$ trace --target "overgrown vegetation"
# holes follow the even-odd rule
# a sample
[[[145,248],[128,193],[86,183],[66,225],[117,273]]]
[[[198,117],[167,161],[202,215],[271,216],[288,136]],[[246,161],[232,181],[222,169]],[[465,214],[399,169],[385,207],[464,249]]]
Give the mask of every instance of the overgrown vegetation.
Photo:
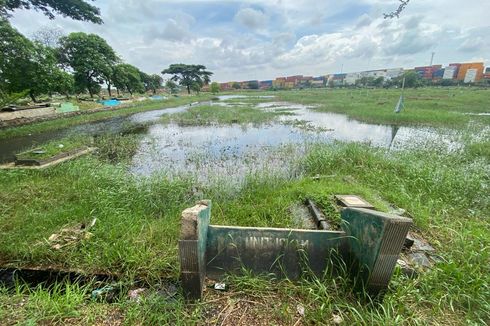
[[[82,148],[86,148],[91,142],[90,139],[83,138],[79,137],[71,137],[62,139],[46,143],[39,146],[35,146],[29,150],[23,152],[16,155],[18,159],[32,159],[41,160],[53,157],[60,154],[65,153]]]
[[[162,109],[188,104],[197,101],[202,101],[210,99],[211,95],[199,95],[201,96],[183,97],[174,97],[164,101],[145,101],[140,103],[136,103],[132,106],[123,108],[116,110],[106,111],[87,114],[53,120],[17,127],[0,130],[0,140],[20,136],[30,135],[52,130],[57,130],[76,125],[91,122],[104,120],[119,116],[127,116],[135,113],[153,110]]]
[[[244,123],[260,124],[274,121],[277,116],[287,113],[283,112],[269,112],[243,105],[230,107],[204,105],[202,106],[197,106],[189,109],[184,112],[163,116],[161,120],[164,122],[173,122],[182,126],[201,125],[219,124]]]
[[[316,90],[286,91],[272,92],[281,100],[305,104],[317,104],[321,105],[315,109],[322,112],[329,112],[342,113],[359,120],[367,122],[400,125],[425,125],[451,127],[463,127],[470,122],[474,122],[486,124],[490,124],[490,116],[475,116],[470,114],[490,113],[490,91],[484,90],[461,88],[449,88],[443,89],[431,88],[405,90],[405,108],[400,114],[393,114],[394,109],[400,95],[400,90],[392,89],[370,89]],[[262,94],[272,94],[268,92]]]
[[[485,324],[490,317],[490,285],[488,224],[490,169],[488,131],[474,133],[474,125],[488,126],[485,119],[474,121],[460,112],[486,112],[485,93],[477,90],[473,103],[464,93],[459,94],[465,101],[431,110],[432,98],[443,94],[425,96],[426,89],[409,95],[414,103],[422,103],[422,109],[408,108],[406,114],[418,123],[451,126],[456,116],[468,120],[454,123],[461,134],[461,147],[448,147],[443,144],[429,144],[391,151],[357,143],[312,144],[300,162],[293,161],[289,176],[262,171],[248,175],[242,185],[229,192],[224,184],[198,184],[193,176],[168,177],[164,172],[146,177],[137,177],[128,172],[128,164],[141,140],[137,134],[105,135],[94,139],[99,152],[43,171],[0,171],[0,262],[1,266],[74,269],[88,273],[108,273],[118,275],[125,283],[125,291],[111,303],[90,300],[90,292],[95,285],[57,284],[55,288],[31,288],[21,285],[13,292],[4,288],[0,289],[0,318],[9,322],[91,324],[115,321],[129,324],[181,324],[212,323],[237,324],[240,319],[249,323],[280,324],[323,324],[341,320],[345,324]],[[355,194],[361,196],[383,211],[389,211],[393,206],[402,208],[414,219],[415,229],[435,247],[442,260],[432,269],[410,279],[397,269],[383,302],[353,292],[349,279],[340,275],[309,276],[297,282],[259,277],[246,273],[242,276],[230,276],[226,281],[230,291],[223,293],[208,289],[202,303],[186,305],[180,292],[170,296],[162,292],[162,278],[178,282],[177,240],[179,233],[181,211],[203,197],[213,201],[212,223],[245,226],[294,227],[297,223],[290,210],[309,198],[314,199],[332,221],[338,220],[338,213],[332,203],[334,194]],[[275,113],[253,109],[259,98],[229,100],[234,106],[198,106],[163,119],[189,125],[203,125],[217,123],[260,123],[274,121]],[[316,91],[274,92],[275,99],[323,105],[321,110],[328,110],[350,94],[345,90],[337,93]],[[49,237],[72,223],[90,223],[95,217],[97,222],[89,231],[93,236],[59,249],[50,246]],[[352,103],[345,113],[388,120],[393,114],[386,110],[372,116],[374,99],[358,93],[356,99],[368,98],[366,113]],[[136,279],[144,281],[149,287],[138,303],[127,298],[127,290],[134,288]],[[442,117],[419,114],[418,110],[441,113]],[[377,95],[396,98],[396,94],[372,92]],[[298,305],[305,309],[304,316],[298,313]],[[140,110],[152,109],[145,103]],[[188,99],[174,99],[179,103]]]
[[[153,283],[162,277],[176,278],[178,270],[176,246],[180,211],[202,196],[214,200],[213,223],[238,225],[287,227],[293,225],[288,208],[303,201],[306,196],[328,203],[335,193],[354,193],[362,196],[382,210],[387,210],[390,204],[405,208],[414,219],[417,227],[437,248],[443,259],[434,269],[411,280],[397,273],[383,303],[363,304],[342,279],[307,279],[299,283],[267,281],[262,288],[259,278],[229,279],[229,283],[240,298],[267,303],[266,297],[283,298],[284,311],[267,320],[286,322],[295,318],[295,305],[300,302],[306,309],[305,321],[315,323],[331,319],[333,314],[340,314],[346,323],[383,324],[394,318],[401,323],[439,323],[450,320],[454,324],[472,321],[479,324],[490,317],[488,271],[488,226],[486,213],[490,207],[489,198],[485,194],[489,184],[488,158],[470,149],[481,145],[474,143],[457,152],[448,153],[429,148],[391,153],[358,144],[333,144],[315,146],[304,160],[304,176],[297,181],[258,175],[249,177],[245,186],[236,194],[222,194],[219,187],[202,188],[200,196],[194,193],[193,180],[158,177],[137,180],[126,172],[123,165],[115,166],[94,156],[67,163],[46,171],[16,171],[0,173],[1,220],[0,259],[3,265],[25,266],[44,265],[81,269],[90,272],[107,272],[120,274],[129,279],[139,277]],[[148,322],[158,320],[202,320],[204,312],[212,306],[204,303],[200,309],[185,308],[180,297],[164,314],[153,310],[162,305],[161,298],[149,296],[140,306],[127,305],[122,297],[120,305],[86,303],[100,316],[109,309],[123,315],[128,320],[138,317]],[[93,217],[98,219],[91,239],[59,251],[50,248],[45,239],[70,222],[90,221]],[[70,310],[61,310],[60,315],[67,319],[71,316]],[[54,298],[46,296],[44,304],[54,304]],[[262,317],[269,318],[269,314],[273,308],[269,306]],[[81,313],[87,306],[81,303],[76,310]],[[26,310],[34,318],[44,318]],[[25,294],[30,302],[34,294]],[[31,198],[26,206],[25,197]]]

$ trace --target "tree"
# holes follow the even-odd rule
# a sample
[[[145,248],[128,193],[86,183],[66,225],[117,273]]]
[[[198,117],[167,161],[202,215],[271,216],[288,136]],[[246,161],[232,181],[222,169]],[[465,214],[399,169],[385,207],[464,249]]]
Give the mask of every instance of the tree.
[[[87,34],[79,32],[77,33],[72,33],[65,37],[61,37],[59,52],[60,58],[60,62],[64,65],[71,68],[75,74],[75,88],[83,93],[86,89],[91,97],[100,90],[100,85],[104,82],[110,82],[112,79],[112,68],[119,60],[115,52],[107,43],[104,39],[94,34]]]
[[[212,82],[214,83],[211,83],[210,88],[212,94],[216,94],[219,93],[220,89],[220,85],[216,82]]]
[[[259,89],[259,85],[258,81],[249,81],[248,84],[248,88],[251,89]]]
[[[372,86],[377,87],[378,87],[378,88],[383,86],[384,81],[384,77],[380,76],[381,77],[375,78],[372,82]]]
[[[119,64],[114,68],[113,77],[114,86],[116,86],[118,90],[124,90],[128,91],[132,96],[134,92],[144,92],[144,85],[141,80],[140,73],[139,69],[129,64]]]
[[[104,21],[100,18],[100,10],[96,7],[83,0],[6,0],[0,0],[0,11],[3,15],[8,17],[13,10],[20,9],[33,9],[37,11],[40,11],[51,19],[54,19],[55,15],[58,14],[65,17],[69,17],[75,20],[92,22],[92,23],[100,24]]]
[[[168,74],[173,75],[170,80],[177,82],[182,86],[186,87],[188,94],[190,94],[191,88],[195,90],[199,91],[202,86],[210,82],[210,76],[214,73],[204,70],[207,68],[203,65],[172,64],[166,69],[162,71],[162,74]]]
[[[236,82],[235,82],[232,84],[232,88],[236,90],[241,89],[241,87],[240,83]]]
[[[178,88],[179,88],[177,84],[173,81],[172,80],[168,80],[165,85],[168,90],[169,90],[171,94],[176,94],[178,92]]]
[[[0,58],[0,87],[8,93],[19,93],[28,90],[29,95],[33,101],[36,101],[36,97],[42,94],[51,94],[61,88],[65,89],[67,78],[62,72],[57,64],[57,59],[54,50],[36,42],[32,42],[26,38],[13,28],[3,19],[0,23],[0,36],[2,40],[0,43],[0,50],[3,54]]]
[[[37,31],[33,33],[31,38],[35,41],[42,44],[47,47],[55,48],[59,47],[60,43],[60,39],[64,36],[63,30],[56,27],[52,27],[44,26]]]
[[[143,72],[140,72],[140,76],[142,83],[143,81],[144,87],[146,92],[151,91],[155,94],[156,94],[156,90],[160,88],[163,82],[163,78],[160,76],[155,74],[149,75]]]
[[[406,7],[410,1],[411,0],[398,0],[400,3],[397,9],[389,13],[384,13],[384,19],[390,18],[391,19],[396,18],[394,17],[399,18],[401,13]]]
[[[414,71],[408,71],[403,74],[401,78],[399,77],[400,82],[399,87],[403,86],[401,84],[404,77],[405,79],[405,87],[410,88],[416,88],[421,86],[422,85],[422,81],[420,75]]]

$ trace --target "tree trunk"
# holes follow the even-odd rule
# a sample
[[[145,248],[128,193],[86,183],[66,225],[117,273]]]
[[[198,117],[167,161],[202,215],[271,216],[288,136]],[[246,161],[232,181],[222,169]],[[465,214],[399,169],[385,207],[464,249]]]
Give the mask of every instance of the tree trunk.
[[[29,92],[29,95],[34,103],[36,103],[37,102],[35,97],[33,93],[31,92]]]
[[[119,88],[116,88],[118,98],[120,95]]]
[[[91,84],[91,76],[89,75],[87,75],[87,88],[89,92],[91,98],[93,98],[93,94],[90,86]]]
[[[108,81],[107,88],[109,95],[109,97],[112,97],[111,88],[111,83],[109,82]]]
[[[189,96],[191,92],[190,91],[190,85],[187,85],[187,89]]]

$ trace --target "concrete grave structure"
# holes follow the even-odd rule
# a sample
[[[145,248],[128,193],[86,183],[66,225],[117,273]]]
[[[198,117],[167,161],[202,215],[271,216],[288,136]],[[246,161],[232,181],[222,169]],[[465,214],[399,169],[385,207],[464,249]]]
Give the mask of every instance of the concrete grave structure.
[[[211,201],[201,201],[194,207],[184,210],[182,214],[182,229],[179,244],[182,284],[186,298],[190,300],[201,299],[205,276],[218,279],[227,273],[239,273],[244,269],[249,270],[256,274],[272,273],[279,277],[287,277],[291,279],[301,278],[305,270],[320,275],[327,270],[335,272],[340,265],[346,267],[356,281],[370,292],[375,294],[384,291],[388,285],[408,231],[412,223],[410,219],[363,208],[354,208],[348,207],[342,210],[342,231],[241,227],[210,225],[211,209]]]

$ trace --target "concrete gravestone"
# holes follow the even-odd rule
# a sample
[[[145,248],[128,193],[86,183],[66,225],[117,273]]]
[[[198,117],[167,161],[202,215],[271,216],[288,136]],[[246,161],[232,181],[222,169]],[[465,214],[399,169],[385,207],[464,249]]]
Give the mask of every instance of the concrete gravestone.
[[[341,265],[346,266],[356,280],[371,293],[379,293],[387,288],[399,254],[412,221],[407,218],[387,214],[368,209],[348,207],[342,210],[342,231],[311,230],[222,226],[209,225],[211,212],[211,201],[201,201],[194,207],[184,210],[182,217],[182,230],[179,245],[182,283],[186,299],[193,300],[201,298],[205,277],[219,278],[228,273],[239,273],[244,268],[257,274],[272,273],[292,279],[299,279],[305,269],[320,275],[327,269],[334,271]]]

